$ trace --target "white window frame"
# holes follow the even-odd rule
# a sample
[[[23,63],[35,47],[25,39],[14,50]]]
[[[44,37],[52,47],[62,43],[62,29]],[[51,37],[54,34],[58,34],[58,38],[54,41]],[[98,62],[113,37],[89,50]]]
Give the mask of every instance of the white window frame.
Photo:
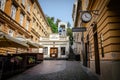
[[[3,12],[4,11],[6,0],[0,0],[0,8]]]
[[[24,26],[23,25],[24,15],[22,12],[20,15],[20,25]]]
[[[28,20],[27,19],[26,26],[27,31],[29,28],[30,21]]]
[[[13,37],[14,33],[15,32],[11,29],[9,29],[8,34]]]
[[[48,47],[44,47],[43,50],[44,55],[48,55]]]
[[[25,5],[25,0],[22,0],[22,4]]]
[[[0,21],[0,32],[2,29],[3,25]]]
[[[12,5],[11,10],[11,18],[15,20],[16,12],[17,9],[16,9],[15,5]]]
[[[30,14],[30,7],[31,7],[29,2],[28,2],[27,6],[27,10]]]

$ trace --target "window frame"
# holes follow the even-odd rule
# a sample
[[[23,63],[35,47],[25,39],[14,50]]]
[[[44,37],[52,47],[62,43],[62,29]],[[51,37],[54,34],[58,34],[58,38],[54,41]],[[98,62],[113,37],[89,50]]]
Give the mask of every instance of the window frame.
[[[20,3],[24,4],[22,5],[25,6],[25,0],[21,0],[23,1]]]
[[[48,55],[48,47],[44,47],[43,50],[44,55]]]
[[[28,2],[27,6],[27,10],[30,14],[30,9],[31,7],[29,2]]]
[[[0,0],[1,1],[0,5],[0,9],[3,11],[4,11],[6,2],[6,0]]]
[[[8,35],[13,37],[14,35],[14,30],[10,29],[9,28]],[[10,33],[10,31],[11,31],[11,32]]]
[[[3,27],[3,23],[1,21],[0,23],[0,31],[1,31]]]
[[[23,26],[24,14],[22,13],[20,13],[20,21],[19,22],[21,26]]]
[[[15,5],[13,4],[12,3],[11,10],[11,15],[10,15],[12,19],[16,20],[15,19],[16,17],[16,13],[17,9]]]
[[[29,30],[30,21],[28,19],[26,22],[26,29]]]

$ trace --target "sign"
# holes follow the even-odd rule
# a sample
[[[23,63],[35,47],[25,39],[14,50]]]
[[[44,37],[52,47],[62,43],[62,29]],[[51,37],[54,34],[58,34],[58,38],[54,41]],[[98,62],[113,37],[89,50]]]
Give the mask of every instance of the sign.
[[[85,32],[86,31],[86,27],[79,27],[75,28],[72,28],[72,32]]]

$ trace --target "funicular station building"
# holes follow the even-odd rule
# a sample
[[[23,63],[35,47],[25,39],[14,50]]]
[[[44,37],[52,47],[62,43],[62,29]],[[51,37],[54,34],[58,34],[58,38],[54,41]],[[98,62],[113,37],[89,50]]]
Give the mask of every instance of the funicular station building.
[[[53,33],[51,34],[47,37],[40,37],[40,44],[44,46],[43,50],[44,56],[44,58],[49,59],[67,59],[68,58],[69,50],[69,36],[66,35],[67,29],[67,23],[65,22],[59,22],[58,25],[58,33]]]

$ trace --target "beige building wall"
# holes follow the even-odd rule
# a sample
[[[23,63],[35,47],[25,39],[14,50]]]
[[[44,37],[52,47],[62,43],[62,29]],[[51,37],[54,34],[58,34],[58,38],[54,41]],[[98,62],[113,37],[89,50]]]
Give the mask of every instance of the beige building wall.
[[[79,16],[80,12],[77,14],[76,15],[78,18],[75,24],[76,26],[78,23],[87,28],[87,30],[88,31],[84,32],[84,40],[85,50],[87,54],[87,67],[88,67],[93,70],[93,72],[100,74],[100,80],[117,80],[119,79],[119,75],[120,59],[120,33],[119,35],[120,29],[120,18],[119,20],[120,14],[119,16],[120,12],[119,0],[79,0],[82,4],[81,3],[81,7],[77,7],[79,11],[80,10],[85,11],[85,10],[89,11],[92,15],[92,19],[91,21],[87,23],[83,23],[81,22],[81,18]],[[95,49],[99,48],[98,49],[98,50]],[[96,10],[98,11],[93,11]]]
[[[6,33],[11,35],[13,37],[21,36],[25,38],[30,39],[34,42],[39,42],[40,35],[41,36],[48,36],[51,31],[50,27],[41,8],[40,3],[39,5],[38,0],[1,0],[2,6],[0,6],[0,31],[2,31]],[[5,53],[7,48],[0,48],[0,51],[3,53]],[[14,53],[15,49],[14,48],[12,48],[8,50],[10,51],[8,52]]]

